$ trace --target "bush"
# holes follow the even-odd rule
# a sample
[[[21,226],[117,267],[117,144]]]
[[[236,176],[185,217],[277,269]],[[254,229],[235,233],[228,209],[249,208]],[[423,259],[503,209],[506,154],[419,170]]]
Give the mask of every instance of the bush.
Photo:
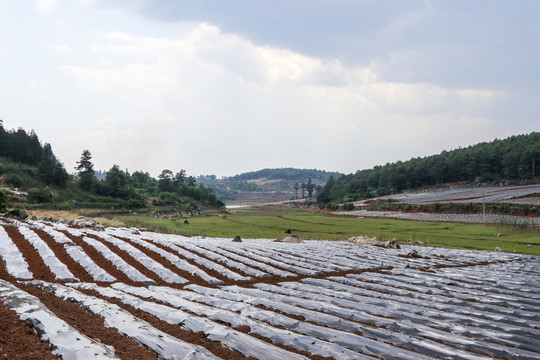
[[[327,204],[327,208],[332,211],[338,210],[339,206],[336,204],[332,202],[331,202]]]
[[[347,211],[351,211],[355,208],[353,203],[350,202],[343,205],[343,210]]]
[[[28,192],[30,201],[36,203],[45,203],[50,202],[52,201],[54,196],[51,190],[50,190],[46,188],[32,188],[28,190]]]
[[[3,189],[0,189],[0,211],[4,212],[5,210],[6,212],[7,207],[9,204],[9,199],[6,193]]]
[[[5,173],[5,169],[4,165],[0,164],[0,175],[4,174]]]
[[[181,202],[180,197],[175,194],[168,192],[164,192],[160,194],[160,198],[153,201],[154,206],[175,206],[179,204]]]
[[[24,182],[23,178],[20,176],[16,174],[9,174],[6,178],[6,183],[14,187],[18,188],[22,186]]]

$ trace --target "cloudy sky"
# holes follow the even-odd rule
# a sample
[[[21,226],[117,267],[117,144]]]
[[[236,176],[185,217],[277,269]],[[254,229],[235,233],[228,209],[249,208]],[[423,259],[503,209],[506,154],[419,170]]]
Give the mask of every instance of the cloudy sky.
[[[6,128],[34,129],[42,141],[51,143],[55,153],[70,172],[84,149],[90,150],[96,169],[108,170],[114,163],[129,171],[144,170],[155,176],[164,169],[185,170],[190,174],[229,175],[271,167],[315,168],[349,173],[376,165],[428,155],[481,142],[540,130],[540,1],[534,0],[417,0],[61,0],[0,0],[0,116]]]

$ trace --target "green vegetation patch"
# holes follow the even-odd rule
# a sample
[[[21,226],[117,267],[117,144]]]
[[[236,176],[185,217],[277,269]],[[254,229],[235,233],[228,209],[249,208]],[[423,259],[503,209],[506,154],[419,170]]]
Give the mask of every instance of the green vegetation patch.
[[[189,219],[189,224],[185,224],[182,219],[158,219],[143,215],[124,216],[119,219],[129,226],[143,227],[150,230],[192,236],[206,236],[232,238],[237,234],[244,238],[267,238],[271,239],[283,237],[286,229],[291,229],[293,233],[304,239],[337,240],[345,240],[351,237],[361,235],[376,237],[381,240],[396,238],[404,243],[462,249],[494,250],[498,246],[504,251],[535,255],[540,256],[540,229],[532,227],[517,227],[513,226],[414,221],[386,219],[347,217],[315,212],[311,210],[273,207],[264,208],[260,207],[237,211],[233,214],[221,214],[193,217]]]

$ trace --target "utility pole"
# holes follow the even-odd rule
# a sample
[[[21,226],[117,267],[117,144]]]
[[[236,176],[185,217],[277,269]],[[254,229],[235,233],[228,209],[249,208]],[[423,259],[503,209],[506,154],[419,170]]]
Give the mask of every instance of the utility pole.
[[[483,191],[482,196],[483,202],[482,200],[483,208],[483,214],[484,224],[486,224],[486,219],[485,202],[485,191],[484,193]]]

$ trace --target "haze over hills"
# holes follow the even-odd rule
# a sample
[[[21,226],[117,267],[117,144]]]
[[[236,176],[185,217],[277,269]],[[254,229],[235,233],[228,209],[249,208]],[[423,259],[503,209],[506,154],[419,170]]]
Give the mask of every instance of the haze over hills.
[[[137,171],[131,174],[116,165],[108,171],[99,173],[103,179],[97,180],[89,152],[86,159],[83,152],[78,168],[78,178],[68,175],[60,160],[55,157],[49,144],[43,145],[35,132],[26,133],[22,128],[15,130],[5,130],[0,122],[0,169],[0,183],[29,192],[28,201],[36,206],[47,206],[57,208],[70,208],[74,206],[106,208],[141,208],[150,205],[175,209],[196,210],[200,205],[209,206],[248,204],[257,204],[316,197],[320,206],[348,202],[431,186],[445,186],[450,183],[477,184],[521,184],[538,182],[540,158],[540,133],[536,132],[469,146],[422,158],[414,158],[404,162],[400,161],[346,175],[340,173],[314,169],[276,168],[253,171],[219,179],[214,175],[188,176],[184,170],[174,173],[166,168],[155,180],[147,172]]]
[[[265,169],[239,174],[229,177],[224,177],[220,179],[213,175],[200,176],[197,180],[204,185],[213,189],[217,196],[227,204],[231,205],[238,204],[257,204],[284,201],[295,199],[300,199],[316,195],[327,181],[332,177],[336,178],[341,176],[342,174],[338,172],[330,172],[322,170],[312,169],[279,168],[274,169]]]

